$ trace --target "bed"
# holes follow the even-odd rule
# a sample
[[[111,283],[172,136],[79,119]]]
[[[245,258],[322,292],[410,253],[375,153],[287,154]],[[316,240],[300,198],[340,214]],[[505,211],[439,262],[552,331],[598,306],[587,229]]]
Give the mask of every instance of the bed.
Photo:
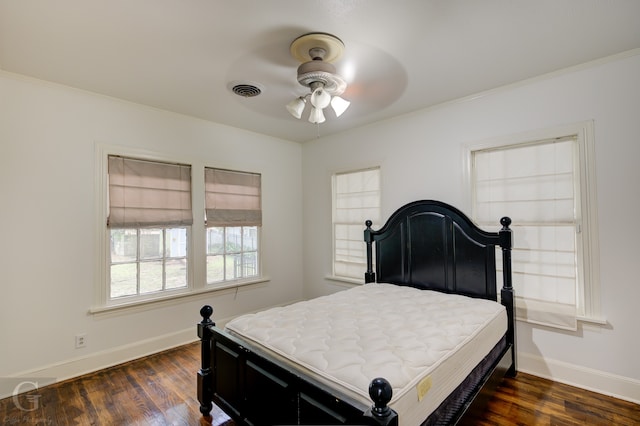
[[[233,319],[221,330],[212,320],[213,309],[207,305],[199,311],[203,319],[198,325],[198,335],[201,340],[201,367],[197,374],[198,395],[203,424],[209,424],[214,403],[241,425],[335,424],[384,425],[446,425],[458,423],[483,404],[505,375],[516,376],[514,300],[511,277],[511,219],[503,217],[496,233],[482,230],[456,208],[440,201],[420,200],[399,208],[380,229],[374,230],[370,221],[365,222],[364,236],[367,252],[365,284],[326,296]],[[497,278],[496,257],[502,260],[502,280]]]

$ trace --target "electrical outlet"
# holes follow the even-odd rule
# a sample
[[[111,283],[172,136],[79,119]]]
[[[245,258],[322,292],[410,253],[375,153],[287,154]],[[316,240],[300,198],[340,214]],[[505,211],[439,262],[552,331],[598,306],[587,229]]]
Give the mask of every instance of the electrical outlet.
[[[75,346],[78,350],[78,348],[83,348],[85,347],[87,342],[86,339],[86,334],[80,334],[75,336]]]

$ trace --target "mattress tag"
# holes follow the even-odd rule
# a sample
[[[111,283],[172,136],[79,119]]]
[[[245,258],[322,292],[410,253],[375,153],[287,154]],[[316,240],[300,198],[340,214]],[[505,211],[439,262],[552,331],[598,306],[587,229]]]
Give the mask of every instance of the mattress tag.
[[[432,385],[432,381],[431,376],[427,376],[427,377],[420,381],[417,386],[418,400],[421,401],[428,392],[430,389]]]

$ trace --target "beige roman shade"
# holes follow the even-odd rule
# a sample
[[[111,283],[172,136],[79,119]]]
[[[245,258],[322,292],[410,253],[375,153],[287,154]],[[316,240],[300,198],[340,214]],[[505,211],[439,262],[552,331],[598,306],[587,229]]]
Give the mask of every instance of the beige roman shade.
[[[362,170],[335,174],[333,178],[333,198],[334,256],[334,275],[360,280],[364,275],[366,268],[366,247],[363,237],[364,226],[366,220],[372,220],[374,224],[379,223],[381,219],[381,188],[380,168]]]
[[[112,228],[134,228],[158,226],[171,226],[175,227],[191,225],[193,221],[191,197],[191,167],[187,165],[174,164],[113,156],[108,156],[109,186],[109,207],[108,226]]]
[[[513,284],[516,296],[516,316],[521,320],[571,330],[576,330],[577,302],[577,239],[581,221],[576,183],[579,178],[575,162],[576,154],[576,136],[572,136],[534,143],[474,152],[475,192],[474,214],[479,224],[487,229],[494,227],[499,217],[507,215],[513,219],[514,245],[512,254],[513,262]]]
[[[262,226],[261,200],[261,174],[234,171],[211,168],[205,168],[205,193],[206,227],[236,226]]]

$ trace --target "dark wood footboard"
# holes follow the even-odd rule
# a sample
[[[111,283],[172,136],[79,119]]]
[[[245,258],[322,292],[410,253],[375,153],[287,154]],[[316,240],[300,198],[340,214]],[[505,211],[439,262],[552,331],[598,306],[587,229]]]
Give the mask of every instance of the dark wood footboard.
[[[373,404],[368,407],[357,401],[342,395],[320,383],[293,371],[255,348],[249,348],[244,342],[217,328],[211,318],[213,311],[210,306],[204,306],[199,313],[204,317],[198,325],[198,335],[201,340],[202,365],[198,372],[197,389],[201,412],[203,416],[202,424],[211,423],[210,413],[214,403],[241,425],[342,425],[398,426],[398,415],[387,406],[392,396],[391,386],[384,378],[373,379],[369,389]]]

